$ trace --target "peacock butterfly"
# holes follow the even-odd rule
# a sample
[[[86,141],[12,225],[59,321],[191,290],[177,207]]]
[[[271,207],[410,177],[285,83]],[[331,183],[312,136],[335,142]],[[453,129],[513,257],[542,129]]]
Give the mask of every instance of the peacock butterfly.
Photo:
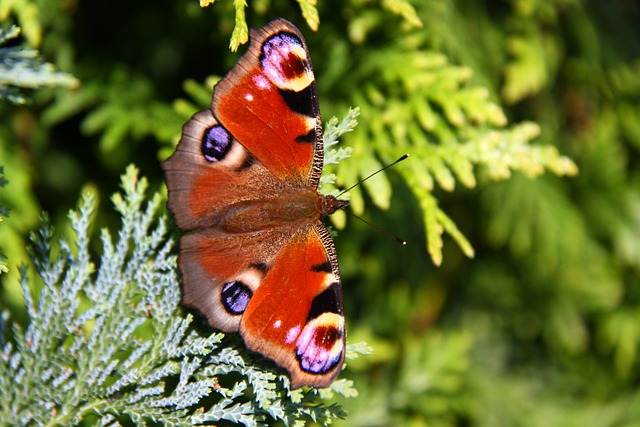
[[[163,163],[168,191],[168,206],[181,230],[188,232],[181,238],[178,263],[182,276],[183,304],[196,309],[205,316],[211,326],[224,332],[239,332],[248,348],[271,359],[289,372],[293,389],[303,386],[328,387],[341,371],[345,354],[345,326],[339,270],[334,243],[321,218],[349,205],[347,201],[318,193],[317,189],[323,166],[323,144],[320,111],[310,56],[303,36],[293,23],[280,18],[251,33],[248,51],[215,87],[211,109],[198,112],[184,125],[181,138],[174,154]]]

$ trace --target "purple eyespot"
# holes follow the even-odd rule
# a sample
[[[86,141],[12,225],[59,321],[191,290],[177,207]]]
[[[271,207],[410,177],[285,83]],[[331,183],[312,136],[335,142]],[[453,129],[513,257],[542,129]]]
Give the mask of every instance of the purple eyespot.
[[[303,46],[302,42],[298,38],[292,34],[286,33],[280,33],[272,37],[263,44],[260,62],[263,70],[268,77],[273,82],[279,87],[283,87],[289,80],[297,78],[308,72],[310,67],[305,57],[299,57],[296,50]]]
[[[220,125],[216,125],[206,130],[202,141],[201,150],[206,160],[210,162],[217,162],[223,159],[229,151],[232,145],[232,137],[230,133]]]
[[[225,284],[222,290],[221,295],[223,305],[228,312],[234,315],[242,314],[245,310],[252,296],[252,292],[250,288],[241,281],[234,281]]]
[[[311,324],[306,326],[298,338],[296,346],[296,353],[300,366],[302,370],[314,374],[323,374],[333,369],[342,359],[342,349],[341,342],[343,338],[343,333],[334,326],[315,325]]]

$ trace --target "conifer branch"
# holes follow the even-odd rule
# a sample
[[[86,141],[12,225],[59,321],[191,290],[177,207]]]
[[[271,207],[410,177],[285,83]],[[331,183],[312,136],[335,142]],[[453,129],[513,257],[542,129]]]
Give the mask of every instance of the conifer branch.
[[[55,70],[53,65],[42,60],[38,51],[13,45],[18,43],[21,31],[19,27],[13,26],[6,32],[0,30],[0,99],[4,99],[17,104],[27,103],[27,97],[23,94],[23,89],[35,89],[47,86],[58,86],[70,88],[74,88],[79,85],[79,81],[69,74]]]
[[[298,425],[305,420],[313,419],[322,426],[345,414],[338,405],[324,405],[319,399],[321,392],[316,390],[289,392],[288,378],[220,333],[202,336],[192,328],[192,315],[184,315],[179,307],[180,293],[173,239],[168,238],[167,219],[160,215],[163,199],[158,193],[147,200],[147,180],[139,177],[137,169],[131,165],[122,179],[122,192],[114,195],[111,200],[122,219],[120,229],[115,237],[107,229],[101,230],[102,256],[96,263],[90,250],[95,202],[91,194],[83,195],[78,209],[69,214],[75,240],[59,239],[44,215],[40,231],[32,234],[32,259],[43,287],[37,295],[25,267],[21,269],[21,283],[29,321],[26,327],[14,324],[10,340],[1,342],[0,373],[0,418],[9,425],[70,425],[97,418],[103,425],[115,425],[122,416],[139,426],[154,422],[174,427],[226,420],[247,426],[263,425],[266,420],[281,420],[286,425]],[[347,396],[356,395],[350,381],[340,379],[329,390]],[[59,248],[53,253],[52,246],[55,239]]]

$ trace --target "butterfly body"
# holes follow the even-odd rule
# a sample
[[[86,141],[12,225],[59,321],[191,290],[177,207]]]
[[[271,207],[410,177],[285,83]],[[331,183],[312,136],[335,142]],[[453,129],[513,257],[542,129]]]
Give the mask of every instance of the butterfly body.
[[[240,233],[271,229],[285,223],[289,223],[300,226],[305,222],[311,222],[318,221],[323,216],[333,213],[332,208],[335,198],[327,199],[332,196],[322,196],[316,192],[305,189],[289,189],[279,195],[267,200],[260,200],[244,201],[230,207],[221,219],[220,228],[227,233]]]
[[[183,281],[183,304],[199,310],[213,327],[224,332],[239,332],[248,348],[273,360],[290,373],[292,389],[304,386],[327,387],[342,369],[345,351],[345,331],[339,270],[333,242],[321,219],[347,206],[348,202],[318,193],[317,189],[323,164],[322,128],[313,72],[304,38],[293,24],[281,19],[251,32],[250,47],[236,65],[215,87],[211,109],[198,112],[184,125],[181,139],[174,154],[163,163],[169,195],[168,206],[179,228],[187,232],[181,239],[178,262]]]

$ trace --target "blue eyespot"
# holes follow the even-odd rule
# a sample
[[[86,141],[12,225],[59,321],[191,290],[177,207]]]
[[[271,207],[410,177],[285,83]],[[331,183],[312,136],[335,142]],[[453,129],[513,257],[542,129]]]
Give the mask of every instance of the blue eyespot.
[[[252,296],[252,292],[250,288],[241,281],[234,281],[225,284],[221,292],[222,302],[226,310],[230,313],[234,315],[242,314],[245,310]]]
[[[201,150],[206,160],[210,162],[217,162],[223,159],[229,151],[232,145],[232,137],[230,133],[220,125],[216,125],[206,130],[202,141]]]

